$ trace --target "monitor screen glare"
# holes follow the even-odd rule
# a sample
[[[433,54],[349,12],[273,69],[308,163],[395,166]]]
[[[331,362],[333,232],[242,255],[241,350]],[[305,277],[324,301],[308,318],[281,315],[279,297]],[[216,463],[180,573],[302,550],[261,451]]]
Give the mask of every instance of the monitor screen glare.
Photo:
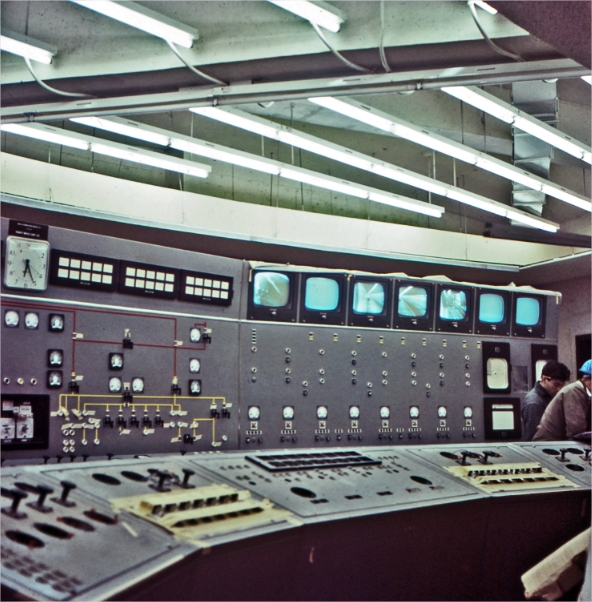
[[[311,277],[306,280],[305,301],[305,309],[313,311],[333,311],[338,307],[339,301],[339,286],[337,281],[331,278],[321,277]]]
[[[274,272],[259,272],[255,274],[254,281],[253,303],[257,306],[280,308],[285,306],[289,303],[290,287],[290,281],[287,275]]]
[[[385,284],[377,282],[356,282],[354,286],[353,305],[353,309],[354,313],[363,314],[370,314],[377,315],[382,314],[385,307]]]
[[[481,293],[479,307],[479,321],[484,323],[497,324],[501,323],[504,319],[505,313],[504,299],[500,294],[487,293],[482,295]]]
[[[439,315],[441,320],[460,321],[465,319],[467,314],[467,296],[465,291],[460,291],[448,289],[444,289],[441,293],[440,300],[440,306]]]
[[[401,317],[411,317],[418,318],[425,317],[427,313],[428,296],[428,292],[425,288],[413,286],[406,286],[401,288],[400,288],[398,296],[398,315]]]
[[[504,431],[510,431],[514,430],[514,417],[513,406],[504,404],[493,404],[492,409],[492,426],[493,430]]]
[[[540,319],[540,305],[539,300],[531,297],[518,297],[516,304],[516,324],[522,326],[534,326],[538,324]]]

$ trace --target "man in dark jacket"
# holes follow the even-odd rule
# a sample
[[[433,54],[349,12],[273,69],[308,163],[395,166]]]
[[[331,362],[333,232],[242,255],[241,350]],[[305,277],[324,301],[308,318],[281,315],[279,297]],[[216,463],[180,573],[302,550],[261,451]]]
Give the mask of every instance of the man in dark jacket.
[[[553,399],[545,411],[533,440],[564,440],[586,433],[589,439],[591,427],[591,415],[590,417],[592,383],[591,378],[592,360],[587,360],[580,369],[582,375],[581,379],[563,388]]]
[[[555,395],[563,388],[565,384],[570,378],[570,371],[564,364],[551,359],[543,366],[540,380],[536,383],[534,388],[525,396],[521,411],[522,418],[524,425],[524,439],[528,441],[532,440],[543,415],[547,407]]]

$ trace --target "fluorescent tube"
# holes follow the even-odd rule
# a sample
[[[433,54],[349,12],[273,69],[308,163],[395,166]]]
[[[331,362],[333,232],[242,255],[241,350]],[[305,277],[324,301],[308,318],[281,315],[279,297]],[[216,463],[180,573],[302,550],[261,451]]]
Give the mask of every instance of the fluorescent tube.
[[[487,12],[492,15],[498,14],[496,13],[499,11],[482,0],[470,0],[471,3],[479,7]]]
[[[592,211],[592,205],[587,198],[517,167],[461,144],[425,130],[375,109],[350,98],[317,97],[308,99],[309,101],[349,117],[363,122],[416,143],[448,155],[496,174],[507,179],[537,190],[543,190],[548,195],[588,211]]]
[[[475,87],[454,86],[441,88],[442,91],[495,117],[571,155],[588,163],[592,163],[590,147],[578,141],[507,103]]]
[[[57,53],[57,49],[53,47],[28,37],[7,30],[2,27],[0,35],[0,49],[4,51],[24,57],[46,64],[50,64],[53,58]]]
[[[99,129],[108,131],[163,146],[168,146],[170,139],[166,136],[147,131],[138,127],[138,123],[121,118],[116,122],[111,120],[98,117],[81,117],[79,118],[70,118],[71,121]]]
[[[198,177],[207,177],[211,170],[210,166],[178,158],[166,156],[158,153],[132,147],[126,145],[99,139],[75,132],[69,131],[38,123],[29,124],[6,124],[1,126],[2,131],[76,148],[80,150],[90,150],[96,153],[181,173]]]
[[[268,0],[269,2],[286,10],[334,33],[338,32],[341,25],[345,20],[340,12],[334,7],[323,2],[312,2],[304,0]]]
[[[585,75],[587,76],[583,76],[580,78],[589,84],[592,85],[592,75]]]
[[[160,14],[132,1],[121,2],[116,0],[69,0],[72,2],[94,11],[155,36],[169,41],[185,48],[191,48],[194,41],[200,36],[196,29]]]
[[[101,118],[102,125],[110,131],[116,131],[113,124],[122,124],[127,128],[134,122],[134,127],[126,130],[127,135],[140,137],[145,136],[146,132],[163,136],[171,147],[179,150],[274,175],[352,196],[368,199],[400,208],[440,218],[444,211],[442,207],[374,189],[367,186],[345,181],[328,175],[322,174],[269,159],[178,134],[143,124],[116,117]],[[97,128],[101,122],[94,122]],[[112,122],[106,126],[105,121]]]

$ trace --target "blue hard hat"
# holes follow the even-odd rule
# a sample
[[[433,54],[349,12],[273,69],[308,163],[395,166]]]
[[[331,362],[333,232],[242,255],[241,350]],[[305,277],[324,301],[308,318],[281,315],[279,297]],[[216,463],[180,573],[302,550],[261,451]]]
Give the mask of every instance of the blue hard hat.
[[[592,360],[587,360],[582,366],[579,371],[586,375],[590,376],[592,371]]]

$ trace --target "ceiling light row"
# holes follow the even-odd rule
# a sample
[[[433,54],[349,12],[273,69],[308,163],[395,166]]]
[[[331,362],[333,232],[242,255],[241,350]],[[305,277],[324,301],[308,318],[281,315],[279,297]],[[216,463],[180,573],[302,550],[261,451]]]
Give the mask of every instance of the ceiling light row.
[[[302,149],[357,168],[472,206],[522,223],[552,232],[557,231],[558,226],[551,222],[525,213],[506,205],[459,188],[373,158],[324,140],[233,108],[206,107],[190,109],[195,113]]]
[[[318,105],[392,134],[468,163],[529,188],[536,190],[590,212],[592,208],[590,201],[585,197],[524,170],[488,155],[399,119],[350,98],[316,97],[308,100]]]

